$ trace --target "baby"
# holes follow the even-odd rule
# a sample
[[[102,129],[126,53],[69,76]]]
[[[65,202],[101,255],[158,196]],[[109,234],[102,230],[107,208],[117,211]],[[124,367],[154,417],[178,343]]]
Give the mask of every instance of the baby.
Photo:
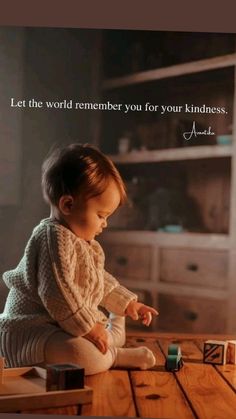
[[[153,316],[158,314],[156,310],[137,301],[137,296],[122,285],[104,269],[105,258],[101,246],[94,238],[106,228],[108,218],[126,199],[125,187],[120,175],[111,160],[94,147],[88,145],[74,144],[54,151],[43,164],[42,177],[43,194],[51,209],[50,217],[41,221],[34,229],[25,249],[24,255],[17,267],[2,276],[10,290],[7,299],[4,311],[0,316],[0,356],[4,356],[8,367],[17,367],[29,365],[43,365],[47,363],[76,363],[85,368],[85,374],[89,375],[105,371],[112,367],[130,367],[148,369],[155,365],[154,353],[145,347],[133,348],[122,348],[125,342],[125,316],[129,316],[136,321],[140,318],[144,325],[149,326]]]

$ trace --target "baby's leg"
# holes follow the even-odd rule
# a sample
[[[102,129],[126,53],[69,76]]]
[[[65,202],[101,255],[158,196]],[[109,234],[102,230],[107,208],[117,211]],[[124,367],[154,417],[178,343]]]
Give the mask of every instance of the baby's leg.
[[[74,337],[62,331],[52,335],[46,344],[45,353],[45,364],[70,363],[78,364],[85,369],[85,375],[90,375],[106,371],[111,368],[116,358],[117,353],[116,348],[111,346],[108,350],[106,354],[102,354],[93,343],[82,337]]]
[[[154,355],[152,351],[147,348],[148,347],[140,346],[142,347],[132,348],[116,348],[117,350],[115,362],[114,361],[113,367],[128,368],[139,368],[143,370],[146,370],[153,367],[156,363],[156,360]]]
[[[125,317],[123,316],[119,316],[112,313],[110,313],[109,318],[109,325],[107,329],[108,333],[108,341],[109,345],[117,347],[121,347],[124,346],[126,338],[125,331]]]
[[[131,348],[122,348],[125,343],[125,317],[114,315],[112,312],[109,317],[110,323],[108,329],[108,333],[109,337],[108,339],[109,345],[114,346],[117,348],[115,361],[114,362],[113,367],[128,368],[140,368],[144,370],[152,367],[155,365],[156,361],[154,354],[149,349],[145,347]]]
[[[112,367],[129,368],[139,368],[144,370],[150,368],[155,365],[156,361],[152,351],[145,347],[133,348],[117,348],[112,345],[110,345],[106,354],[102,354],[93,343],[82,337],[74,337],[62,331],[54,334],[50,337],[46,345],[45,352],[45,364],[60,363],[69,363],[67,362],[78,364],[85,369],[85,375],[91,375],[106,371]]]

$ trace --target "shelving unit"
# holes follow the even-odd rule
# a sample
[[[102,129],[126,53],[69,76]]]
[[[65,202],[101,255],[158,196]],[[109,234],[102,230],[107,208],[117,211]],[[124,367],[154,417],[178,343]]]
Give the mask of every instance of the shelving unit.
[[[216,145],[212,146],[199,146],[182,149],[175,148],[166,150],[156,150],[134,151],[128,153],[117,155],[110,155],[110,157],[114,163],[119,164],[125,163],[130,164],[150,162],[165,162],[181,160],[191,160],[213,158],[228,157],[232,157],[232,146],[227,146]]]
[[[187,89],[182,92],[182,103],[186,103],[194,97],[198,103],[202,103],[202,98],[206,98],[210,106],[223,106],[229,111],[226,116],[219,115],[188,115],[188,121],[195,120],[214,126],[215,136],[210,143],[197,145],[175,144],[177,134],[172,128],[173,117],[177,127],[176,114],[168,119],[163,144],[158,143],[158,135],[156,139],[157,148],[146,149],[142,146],[121,154],[117,153],[118,146],[113,143],[119,140],[119,126],[125,127],[131,119],[133,128],[140,124],[139,115],[126,117],[117,114],[100,120],[100,129],[97,140],[101,145],[104,152],[111,152],[110,156],[128,183],[135,177],[148,184],[142,188],[146,193],[163,188],[167,191],[183,188],[186,195],[194,200],[201,213],[202,223],[198,228],[185,228],[179,233],[165,233],[157,227],[154,232],[138,221],[136,227],[121,228],[126,213],[118,215],[112,228],[104,233],[101,240],[106,256],[107,269],[121,280],[123,284],[137,292],[142,300],[157,307],[160,312],[159,319],[153,323],[153,330],[178,332],[221,333],[236,333],[236,143],[235,139],[236,125],[236,108],[235,79],[236,53],[227,53],[223,55],[130,74],[103,80],[102,86],[102,98],[114,98],[116,104],[135,97],[136,101],[141,97],[150,102],[148,91],[154,99],[159,103],[167,94],[166,100],[170,99],[170,90],[173,94],[171,103],[180,103],[181,89],[187,79]],[[218,145],[215,140],[217,135],[227,134],[228,125],[232,126],[232,145]],[[153,121],[147,118],[147,132]],[[132,220],[132,209],[128,215]],[[157,116],[156,124],[161,123]]]
[[[129,86],[135,84],[147,82],[174,77],[182,76],[190,74],[218,69],[223,68],[234,66],[236,65],[236,54],[235,53],[222,56],[206,59],[196,61],[188,63],[174,65],[170,67],[165,67],[163,68],[145,71],[130,75],[117,78],[113,78],[105,80],[102,85],[103,90],[113,89],[125,86]]]

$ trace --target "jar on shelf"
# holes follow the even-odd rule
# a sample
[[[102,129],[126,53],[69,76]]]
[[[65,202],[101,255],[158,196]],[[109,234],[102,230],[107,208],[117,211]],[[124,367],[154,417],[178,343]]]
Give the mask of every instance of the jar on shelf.
[[[129,131],[125,131],[123,135],[118,139],[118,150],[119,154],[124,154],[129,152],[131,147],[131,145],[132,133]]]

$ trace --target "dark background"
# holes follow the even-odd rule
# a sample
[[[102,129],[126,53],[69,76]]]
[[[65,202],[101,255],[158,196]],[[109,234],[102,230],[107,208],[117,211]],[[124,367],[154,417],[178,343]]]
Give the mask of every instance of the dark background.
[[[1,1],[0,25],[5,25],[22,26],[26,25],[31,26],[52,26],[102,28],[124,28],[164,30],[178,30],[224,32],[235,32],[235,4],[234,0],[221,2],[209,1],[199,1],[194,4],[188,0],[175,2],[171,0],[161,2],[156,0],[142,1],[137,5],[137,0],[120,1],[116,3],[110,1],[110,0],[95,2],[91,0],[85,2],[80,0],[66,1],[51,0],[50,3],[44,0],[37,3],[31,1],[22,0],[18,4],[13,0],[9,1]],[[10,418],[15,418],[19,415],[7,415]],[[7,414],[0,414],[0,417],[5,418]],[[30,415],[24,415],[25,419]],[[3,244],[1,240],[1,249]]]

